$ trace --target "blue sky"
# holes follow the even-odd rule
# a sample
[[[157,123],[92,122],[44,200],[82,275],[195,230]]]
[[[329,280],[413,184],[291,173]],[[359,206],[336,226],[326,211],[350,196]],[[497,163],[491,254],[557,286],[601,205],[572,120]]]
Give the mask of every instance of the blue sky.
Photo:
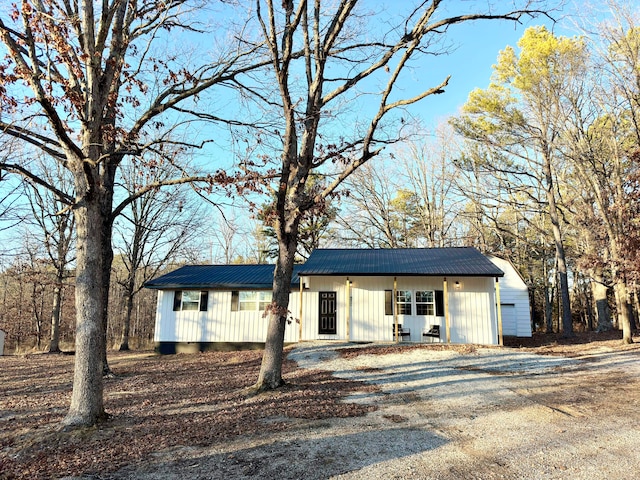
[[[436,85],[450,74],[451,79],[445,93],[427,98],[411,109],[413,113],[420,116],[425,127],[434,127],[449,116],[455,115],[460,107],[466,102],[469,92],[476,88],[485,88],[488,84],[492,71],[491,66],[496,60],[499,51],[509,45],[515,46],[527,27],[541,24],[552,25],[549,20],[543,17],[536,19],[528,19],[521,25],[506,21],[479,21],[452,26],[445,37],[452,45],[452,50],[449,54],[438,57],[429,56],[421,59],[413,72],[406,72],[402,86],[414,94]],[[199,160],[206,158],[213,172],[218,165],[218,161],[229,162],[233,155],[223,141],[217,147],[206,151],[194,153]],[[386,11],[392,15],[409,4],[403,0],[367,0],[374,7],[388,5]],[[443,4],[454,8],[475,5],[485,5],[492,0],[467,1],[463,0],[454,0]],[[564,21],[555,27],[555,32],[564,35],[574,35],[572,31],[564,27],[568,22]],[[493,0],[497,8],[507,8],[512,2],[508,0]],[[571,12],[573,7],[568,7],[561,15]]]
[[[452,75],[444,94],[432,96],[422,101],[419,106],[420,115],[426,126],[434,126],[447,117],[456,114],[461,106],[466,102],[469,93],[476,88],[487,88],[492,72],[492,65],[496,62],[499,52],[508,45],[516,47],[526,28],[537,25],[544,25],[561,35],[572,36],[576,33],[567,28],[566,20],[553,26],[551,21],[547,17],[525,18],[522,24],[509,21],[481,20],[452,26],[447,35],[448,40],[454,45],[450,54],[437,57],[428,57],[421,59],[425,66],[421,69],[430,73],[430,81],[443,80],[448,75]]]

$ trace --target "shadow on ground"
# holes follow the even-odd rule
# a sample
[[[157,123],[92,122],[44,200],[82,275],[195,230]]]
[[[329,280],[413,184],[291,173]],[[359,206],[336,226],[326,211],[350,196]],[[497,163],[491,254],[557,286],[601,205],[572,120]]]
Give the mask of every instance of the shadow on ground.
[[[373,464],[434,450],[447,443],[447,440],[430,431],[419,428],[396,428],[382,429],[373,430],[337,436],[322,437],[317,433],[300,431],[299,435],[285,441],[264,442],[250,448],[209,453],[186,447],[180,453],[174,449],[165,453],[169,458],[165,461],[159,453],[159,462],[150,462],[136,469],[126,468],[105,478],[117,479],[130,478],[151,480],[188,478],[193,479],[232,478],[237,480],[259,478],[263,480],[323,479],[361,469]]]

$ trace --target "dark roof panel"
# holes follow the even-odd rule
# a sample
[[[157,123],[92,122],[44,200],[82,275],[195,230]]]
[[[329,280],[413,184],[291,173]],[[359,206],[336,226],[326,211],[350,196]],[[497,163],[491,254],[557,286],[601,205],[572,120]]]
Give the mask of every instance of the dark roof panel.
[[[291,287],[296,288],[300,285],[299,275],[311,276],[322,275],[421,276],[473,276],[496,277],[505,275],[496,265],[473,247],[458,248],[412,249],[318,249],[313,252],[305,264],[295,266]],[[145,287],[153,289],[272,289],[274,265],[263,265],[188,265],[146,283]]]
[[[455,275],[460,276],[503,276],[504,274],[498,267],[476,249],[471,247],[445,248],[387,249],[318,249],[313,252],[307,261],[299,270],[299,275],[372,275],[381,276],[385,275],[404,276],[418,275],[435,276]]]
[[[262,264],[258,265],[189,265],[181,267],[176,270],[145,283],[145,287],[153,289],[261,289],[271,289],[273,284],[274,265]],[[299,286],[299,279],[297,273],[299,266],[295,266],[292,281],[292,288]]]

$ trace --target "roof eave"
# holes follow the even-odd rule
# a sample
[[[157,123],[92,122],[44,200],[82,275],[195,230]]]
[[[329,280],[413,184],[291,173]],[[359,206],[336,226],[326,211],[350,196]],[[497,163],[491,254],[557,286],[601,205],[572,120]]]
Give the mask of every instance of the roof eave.
[[[409,273],[382,273],[360,272],[333,272],[327,273],[305,272],[300,271],[297,275],[302,276],[364,276],[387,277],[391,277],[395,276],[400,277],[414,276],[437,277],[491,277],[504,277],[504,272],[499,272],[481,274],[473,273],[446,272],[438,273],[417,273],[413,272]]]

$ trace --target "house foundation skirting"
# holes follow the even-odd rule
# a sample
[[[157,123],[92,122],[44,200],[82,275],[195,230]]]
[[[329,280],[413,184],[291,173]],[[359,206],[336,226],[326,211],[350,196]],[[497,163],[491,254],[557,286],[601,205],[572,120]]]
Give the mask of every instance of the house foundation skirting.
[[[161,354],[194,353],[214,351],[220,352],[224,352],[248,350],[264,350],[265,346],[265,342],[155,342],[154,347],[155,352]],[[285,343],[285,346],[290,345],[290,343]]]

